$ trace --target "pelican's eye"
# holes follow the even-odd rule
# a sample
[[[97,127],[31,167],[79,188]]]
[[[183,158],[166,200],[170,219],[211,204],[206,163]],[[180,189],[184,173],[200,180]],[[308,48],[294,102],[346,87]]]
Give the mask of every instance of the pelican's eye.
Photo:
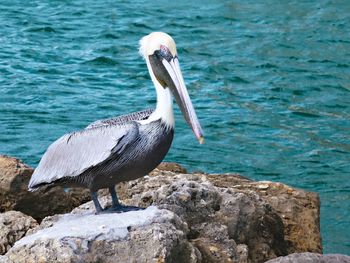
[[[161,57],[165,59],[169,62],[173,59],[173,56],[169,49],[164,45],[160,45],[159,54]]]

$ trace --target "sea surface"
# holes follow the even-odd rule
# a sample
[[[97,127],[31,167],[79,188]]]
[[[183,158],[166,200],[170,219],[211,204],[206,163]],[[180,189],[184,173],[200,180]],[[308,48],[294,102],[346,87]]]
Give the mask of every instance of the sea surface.
[[[350,1],[281,1],[277,0],[255,1],[182,1],[34,0],[30,1],[2,0],[0,4],[0,153],[14,156],[35,167],[49,144],[65,133],[83,128],[92,121],[152,107],[156,104],[154,90],[145,63],[138,53],[138,42],[141,37],[153,31],[164,31],[172,35],[177,43],[180,63],[188,89],[205,133],[206,143],[200,146],[176,106],[176,127],[175,140],[166,160],[180,163],[192,171],[219,172],[237,172],[256,180],[272,180],[319,193],[321,200],[321,224],[324,252],[350,254]]]

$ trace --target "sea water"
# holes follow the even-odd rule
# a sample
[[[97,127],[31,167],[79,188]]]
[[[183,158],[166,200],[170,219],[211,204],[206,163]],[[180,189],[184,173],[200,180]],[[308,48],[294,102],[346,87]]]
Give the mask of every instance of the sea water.
[[[165,31],[173,36],[177,44],[180,63],[189,92],[205,134],[206,143],[200,146],[177,108],[175,140],[166,160],[180,163],[191,171],[220,172],[236,172],[256,180],[272,180],[319,193],[321,198],[321,224],[324,252],[350,253],[350,51],[350,1],[273,1],[149,1],[35,0],[31,1],[1,0],[0,8],[0,153],[14,156],[35,167],[49,144],[65,133],[83,128],[93,121],[155,106],[156,97],[145,63],[138,53],[138,42],[141,37],[153,31]]]

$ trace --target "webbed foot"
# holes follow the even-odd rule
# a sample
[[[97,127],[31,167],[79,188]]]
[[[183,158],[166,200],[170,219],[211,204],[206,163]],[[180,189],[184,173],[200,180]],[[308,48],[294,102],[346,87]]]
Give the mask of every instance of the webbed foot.
[[[106,208],[101,211],[95,213],[98,214],[115,213],[121,213],[125,212],[134,211],[144,210],[144,208],[134,206],[130,206],[120,205],[118,206],[114,206],[107,208]]]
[[[96,210],[95,214],[115,213],[120,213],[132,211],[144,210],[144,208],[133,206],[129,206],[121,205],[118,200],[117,194],[113,185],[112,187],[108,187],[111,195],[112,201],[112,206],[108,208],[102,209],[102,208],[98,200],[97,192],[91,192],[91,196],[95,206]]]

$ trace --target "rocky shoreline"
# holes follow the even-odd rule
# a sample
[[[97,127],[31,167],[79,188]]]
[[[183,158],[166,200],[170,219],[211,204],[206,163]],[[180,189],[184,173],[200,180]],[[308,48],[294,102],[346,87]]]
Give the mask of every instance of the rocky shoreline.
[[[320,230],[320,201],[317,194],[290,187],[280,183],[254,181],[236,174],[212,174],[196,173],[190,174],[178,164],[163,163],[149,175],[134,181],[118,184],[117,191],[122,203],[143,207],[147,209],[120,214],[107,214],[95,215],[88,191],[80,188],[72,189],[53,188],[46,193],[39,191],[33,193],[27,192],[27,185],[33,169],[14,158],[0,155],[0,262],[170,262],[306,262],[350,262],[350,257],[343,255],[322,255],[322,248]],[[106,191],[101,191],[101,203],[105,206],[109,206],[111,201]]]

